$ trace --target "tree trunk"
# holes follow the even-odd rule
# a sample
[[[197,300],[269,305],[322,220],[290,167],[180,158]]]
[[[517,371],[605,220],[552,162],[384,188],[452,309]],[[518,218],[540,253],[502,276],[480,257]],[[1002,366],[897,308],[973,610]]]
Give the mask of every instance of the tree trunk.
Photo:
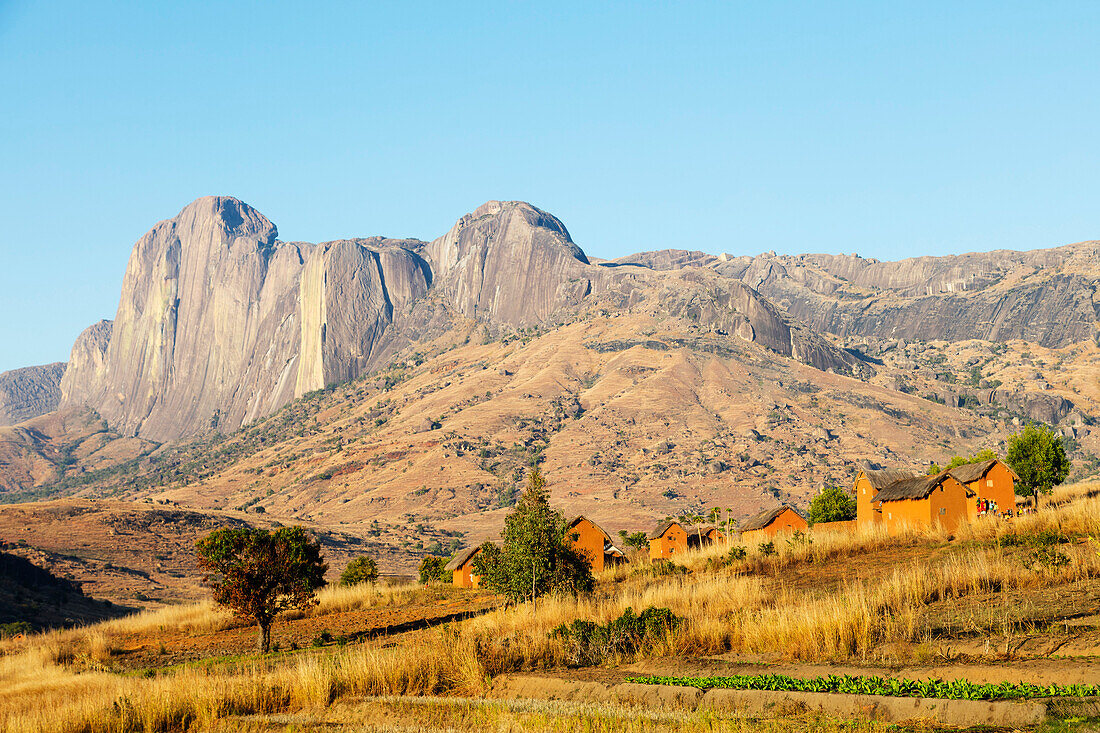
[[[259,640],[260,650],[263,655],[270,651],[271,641],[271,623],[259,623]]]

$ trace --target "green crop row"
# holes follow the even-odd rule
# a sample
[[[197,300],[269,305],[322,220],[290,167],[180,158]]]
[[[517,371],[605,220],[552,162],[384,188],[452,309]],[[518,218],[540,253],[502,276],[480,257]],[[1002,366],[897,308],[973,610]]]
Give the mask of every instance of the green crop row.
[[[1027,698],[1066,697],[1100,697],[1100,686],[1083,684],[1061,685],[1041,685],[1005,683],[995,684],[978,684],[963,680],[912,680],[864,676],[833,675],[804,679],[775,674],[709,677],[648,676],[627,678],[630,682],[646,684],[663,684],[695,687],[706,690],[712,688],[878,695],[883,696],[981,700],[1009,700]]]

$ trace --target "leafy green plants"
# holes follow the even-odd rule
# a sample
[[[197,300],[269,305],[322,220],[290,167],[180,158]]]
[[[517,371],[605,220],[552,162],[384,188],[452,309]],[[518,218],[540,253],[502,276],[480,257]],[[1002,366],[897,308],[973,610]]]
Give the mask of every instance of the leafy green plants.
[[[913,680],[867,676],[832,675],[813,678],[797,678],[775,674],[759,675],[737,675],[726,677],[695,677],[653,676],[628,678],[629,682],[645,684],[663,684],[711,689],[715,688],[753,690],[791,691],[947,699],[1000,700],[1053,697],[1100,697],[1100,686],[1084,684],[1060,685],[1040,685],[1005,683],[973,683],[966,680]]]
[[[758,547],[758,550],[761,555],[765,557],[777,555],[777,551],[773,541],[762,542]]]

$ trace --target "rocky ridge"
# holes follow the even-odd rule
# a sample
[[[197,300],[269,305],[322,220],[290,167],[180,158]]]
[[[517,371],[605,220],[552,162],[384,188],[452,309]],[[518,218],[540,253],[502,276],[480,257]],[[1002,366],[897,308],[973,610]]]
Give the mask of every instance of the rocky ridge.
[[[27,367],[0,373],[0,426],[12,425],[51,411],[57,408],[61,398],[60,384],[65,370],[65,363],[58,362],[51,364]]]
[[[136,243],[131,254],[115,319],[92,326],[78,337],[62,384],[60,407],[90,406],[118,432],[161,442],[210,431],[228,431],[271,413],[297,396],[380,368],[407,347],[471,320],[496,333],[564,321],[591,304],[620,310],[663,309],[669,314],[691,313],[699,323],[823,369],[865,375],[869,367],[786,318],[764,298],[741,282],[682,278],[674,298],[654,299],[653,289],[668,286],[667,278],[634,268],[593,265],[557,218],[526,203],[490,201],[462,218],[447,233],[431,242],[378,237],[311,244],[279,241],[275,224],[243,202],[227,197],[204,197],[187,206],[174,218],[159,223]]]

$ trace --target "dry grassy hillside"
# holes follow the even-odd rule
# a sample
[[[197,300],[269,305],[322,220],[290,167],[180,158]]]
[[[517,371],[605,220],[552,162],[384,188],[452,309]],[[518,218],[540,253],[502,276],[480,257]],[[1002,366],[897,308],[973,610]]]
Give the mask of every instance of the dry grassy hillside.
[[[1079,478],[1096,470],[1097,437],[1088,415],[1099,409],[1097,380],[1087,369],[1100,351],[1086,344],[1057,352],[1023,344],[857,344],[880,363],[869,381],[823,372],[736,337],[699,328],[689,319],[647,314],[609,316],[595,312],[558,326],[491,339],[475,324],[447,334],[380,373],[314,393],[232,435],[163,446],[144,457],[102,470],[90,469],[34,491],[160,505],[331,529],[365,541],[389,572],[410,572],[423,554],[448,552],[459,542],[495,536],[530,464],[541,464],[555,504],[569,514],[586,513],[611,531],[648,529],[662,517],[725,508],[735,520],[783,500],[804,505],[822,483],[848,484],[861,460],[914,469],[988,447],[1003,449],[1003,440],[1027,415],[995,405],[941,405],[936,391],[999,380],[998,394],[1024,388],[1041,368],[1047,395],[1065,395],[1076,402],[1073,433]],[[14,527],[47,538],[51,533],[30,510],[0,509],[0,538],[15,542]],[[190,563],[188,542],[169,552],[173,564]],[[103,534],[88,546],[111,544],[111,535]]]

